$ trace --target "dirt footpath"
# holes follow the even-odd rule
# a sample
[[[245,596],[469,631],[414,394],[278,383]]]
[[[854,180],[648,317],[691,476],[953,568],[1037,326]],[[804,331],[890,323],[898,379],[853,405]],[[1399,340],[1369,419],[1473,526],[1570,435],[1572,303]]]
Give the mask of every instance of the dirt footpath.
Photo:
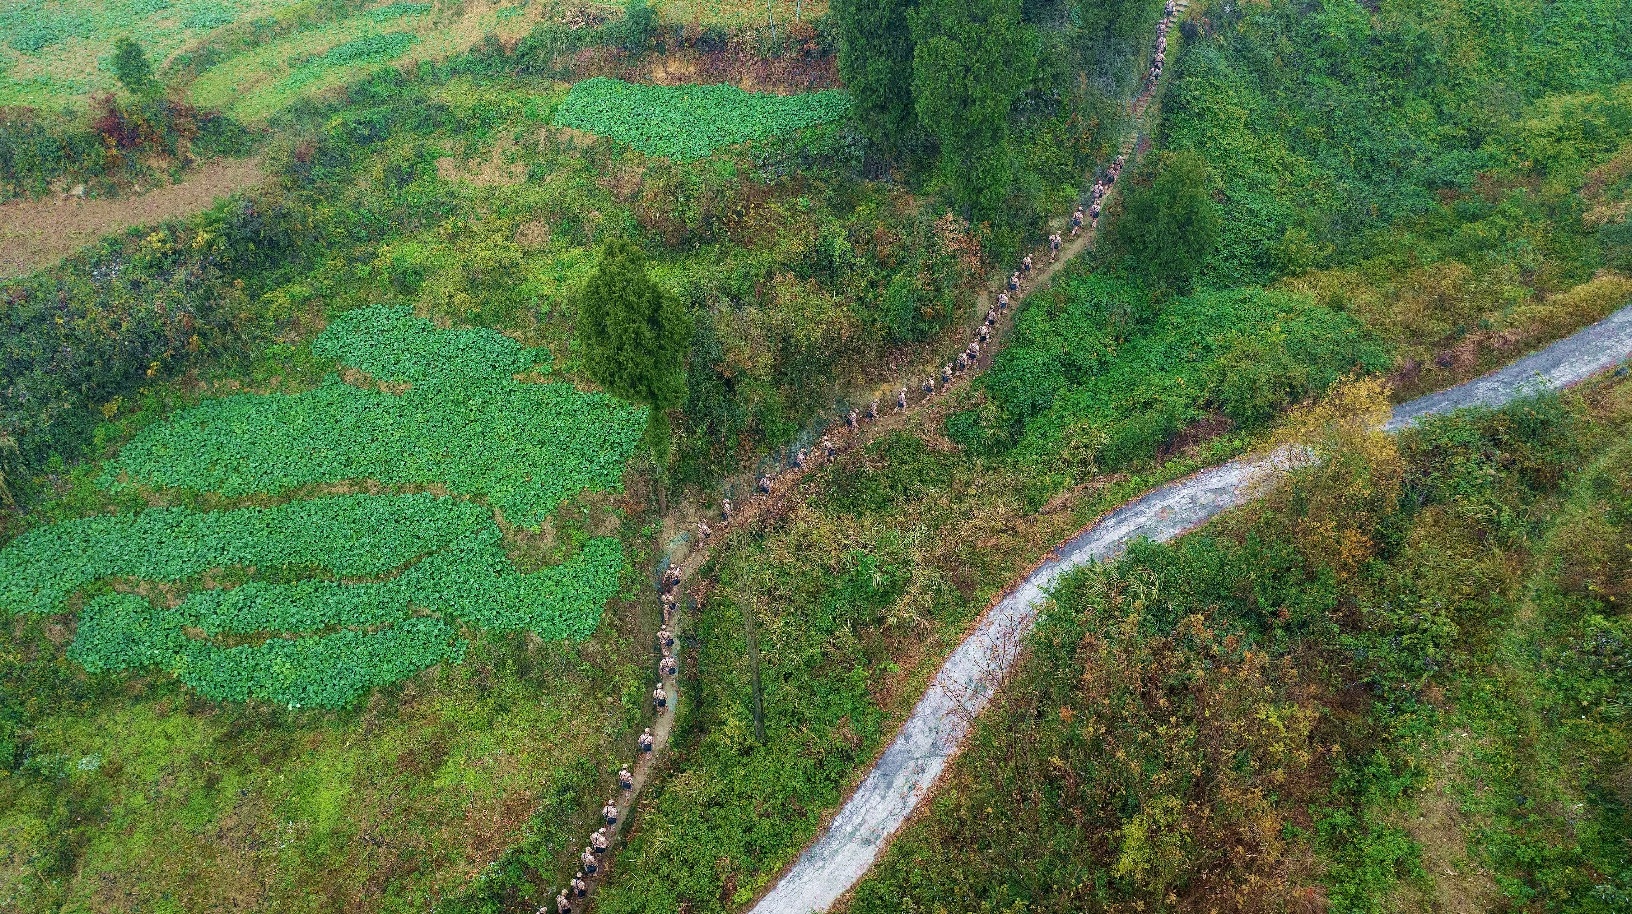
[[[55,197],[0,205],[0,278],[17,276],[42,268],[104,237],[135,227],[202,212],[222,197],[259,183],[266,175],[258,159],[218,159],[192,168],[181,183],[156,188],[141,194],[113,199],[64,199]]]

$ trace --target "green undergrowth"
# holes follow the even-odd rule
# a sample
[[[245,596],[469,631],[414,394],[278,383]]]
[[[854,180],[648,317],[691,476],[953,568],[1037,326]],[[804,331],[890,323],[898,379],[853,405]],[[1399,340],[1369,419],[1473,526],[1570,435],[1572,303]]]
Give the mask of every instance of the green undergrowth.
[[[946,426],[951,439],[975,450],[1030,463],[1067,482],[1157,458],[1188,430],[1197,440],[1230,430],[1257,431],[1291,404],[1322,393],[1346,375],[1380,370],[1389,364],[1388,350],[1349,315],[1318,305],[1307,296],[1262,290],[1200,293],[1156,305],[1151,293],[1129,282],[1070,267],[1046,292],[1029,299],[1017,317],[1014,334],[978,383],[986,399],[949,417]]]
[[[1632,832],[1623,789],[1628,724],[1618,710],[1632,694],[1623,580],[1632,528],[1625,520],[1628,387],[1623,381],[1566,401],[1547,399],[1433,420],[1395,444],[1359,424],[1328,426],[1328,464],[1300,472],[1268,497],[1170,545],[1138,545],[1114,564],[1081,570],[1063,582],[1028,643],[1024,660],[921,816],[905,829],[848,903],[849,912],[1280,909],[1316,899],[1339,912],[1430,911],[1452,898],[1540,911],[1611,912],[1625,907],[1628,870],[1623,849]]]
[[[729,543],[707,569],[717,583],[683,635],[686,700],[669,761],[596,903],[603,912],[638,912],[687,908],[698,913],[741,910],[806,845],[883,743],[895,717],[909,707],[940,660],[1003,583],[1075,525],[1069,513],[1031,519],[1019,475],[905,434],[896,433],[845,459],[811,482],[805,501],[776,529]]]
[[[683,161],[703,158],[721,148],[755,140],[764,140],[813,126],[842,120],[849,110],[848,98],[839,90],[792,95],[747,92],[730,85],[650,86],[597,77],[576,83],[556,111],[554,124],[607,136],[644,153]]]
[[[1390,346],[1405,394],[1443,387],[1602,316],[1632,295],[1632,225],[1626,218],[1625,162],[1632,153],[1632,12],[1622,3],[1587,0],[1542,4],[1499,2],[1478,6],[1400,0],[1377,6],[1332,0],[1308,5],[1275,2],[1216,12],[1212,34],[1186,44],[1162,101],[1161,143],[1205,158],[1216,181],[1222,219],[1218,244],[1195,280],[1202,289],[1279,285],[1351,315]]]
[[[482,497],[514,524],[535,528],[566,497],[586,489],[603,491],[621,488],[623,467],[644,429],[645,413],[604,395],[583,393],[569,383],[525,383],[514,376],[552,364],[548,350],[528,351],[492,330],[441,330],[405,308],[365,308],[341,316],[313,342],[313,352],[364,372],[378,384],[407,384],[407,390],[383,391],[329,377],[316,389],[298,394],[247,394],[208,401],[144,431],[108,464],[104,482],[218,492],[230,496],[282,493],[308,485],[370,479],[387,485],[444,484],[452,491]]]

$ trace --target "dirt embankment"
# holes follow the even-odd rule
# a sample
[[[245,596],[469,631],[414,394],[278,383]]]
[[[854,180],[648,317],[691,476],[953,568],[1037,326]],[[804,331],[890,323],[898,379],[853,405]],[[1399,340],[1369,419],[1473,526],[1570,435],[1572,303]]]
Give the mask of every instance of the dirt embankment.
[[[49,198],[0,204],[0,277],[13,277],[42,268],[108,235],[136,227],[201,212],[221,198],[260,182],[266,176],[259,159],[226,159],[207,162],[190,169],[182,182],[114,199]]]

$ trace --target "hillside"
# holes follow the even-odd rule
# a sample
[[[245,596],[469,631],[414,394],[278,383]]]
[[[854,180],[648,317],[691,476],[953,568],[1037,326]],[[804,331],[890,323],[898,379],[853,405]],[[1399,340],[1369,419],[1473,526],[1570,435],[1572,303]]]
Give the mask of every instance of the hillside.
[[[43,265],[0,283],[8,327],[0,351],[0,911],[531,912],[556,906],[609,802],[620,814],[581,912],[746,912],[823,831],[990,604],[1093,519],[1162,484],[1288,440],[1315,441],[1326,462],[1189,535],[1071,575],[1012,653],[1021,658],[928,800],[840,908],[852,911],[1617,911],[1629,903],[1624,579],[1631,390],[1619,374],[1502,410],[1444,416],[1396,439],[1369,429],[1390,404],[1455,385],[1596,322],[1632,299],[1632,10],[1610,0],[1165,3],[1160,0],[847,0],[829,4],[273,3],[93,5],[30,1],[3,9],[0,191],[33,230],[61,206],[137,211],[94,224],[53,263],[0,233],[0,261]],[[135,189],[191,180],[215,156],[252,156],[259,179],[156,221],[141,216]],[[998,297],[1026,255],[1034,263],[1002,309]],[[142,47],[153,75],[132,71],[125,37]]]

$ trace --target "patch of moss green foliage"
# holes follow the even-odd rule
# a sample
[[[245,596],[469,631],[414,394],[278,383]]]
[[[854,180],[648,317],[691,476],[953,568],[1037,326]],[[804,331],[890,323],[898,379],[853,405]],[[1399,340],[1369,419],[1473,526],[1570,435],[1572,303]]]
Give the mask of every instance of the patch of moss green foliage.
[[[461,660],[467,646],[449,625],[435,618],[406,618],[374,631],[344,631],[313,637],[290,639],[274,637],[257,644],[223,647],[187,638],[183,632],[186,617],[179,612],[150,605],[144,598],[126,594],[109,594],[94,599],[83,612],[69,656],[91,672],[124,671],[154,667],[175,672],[178,678],[204,697],[214,701],[242,702],[255,698],[294,708],[343,708],[374,689],[393,684],[442,662]]]
[[[255,568],[262,574],[320,569],[348,579],[398,573],[377,582],[251,580],[237,587],[195,589],[172,606],[127,593],[103,594],[88,600],[67,655],[93,672],[159,669],[171,672],[213,701],[241,701],[253,697],[301,706],[343,707],[375,687],[392,684],[445,660],[458,660],[465,650],[447,621],[490,631],[526,630],[544,638],[587,639],[599,625],[602,608],[616,590],[624,553],[616,538],[591,539],[570,560],[530,574],[519,573],[498,543],[501,534],[485,509],[446,497],[354,495],[216,512],[161,508],[132,515],[102,515],[35,529],[0,551],[0,603],[11,613],[51,614],[64,610],[69,598],[106,579],[140,583],[187,583],[209,571]],[[187,634],[188,629],[217,634],[270,634],[260,643],[224,648]],[[414,610],[438,614],[441,618],[409,617]]]
[[[113,577],[176,583],[213,568],[248,566],[324,569],[340,577],[379,576],[427,553],[444,549],[471,533],[494,529],[490,516],[478,506],[428,495],[387,496],[353,495],[299,501],[272,508],[253,507],[219,512],[196,512],[186,509],[157,509],[130,515],[99,515],[39,528],[11,541],[0,554],[0,602],[8,612],[48,614],[63,610],[70,595],[94,581]]]
[[[1188,426],[1219,417],[1245,429],[1259,428],[1290,404],[1323,392],[1346,374],[1384,369],[1389,363],[1387,349],[1348,314],[1328,309],[1301,295],[1255,289],[1199,293],[1156,306],[1151,293],[1131,282],[1074,269],[1020,311],[1013,335],[979,383],[990,398],[984,406],[952,415],[946,427],[955,441],[986,453],[1004,453],[1044,466],[1066,458],[1065,471],[1081,475],[1155,458],[1166,444]]]
[[[371,479],[388,485],[444,483],[453,491],[483,497],[515,524],[535,527],[566,497],[583,490],[614,490],[621,486],[623,467],[645,427],[641,412],[602,394],[587,394],[566,383],[524,383],[513,376],[551,361],[547,351],[530,352],[493,330],[439,330],[405,308],[366,308],[340,318],[313,343],[314,351],[366,372],[379,383],[409,385],[399,393],[361,388],[331,377],[316,389],[298,394],[241,395],[209,401],[146,430],[108,464],[106,480],[229,494],[280,493],[316,483]]]
[[[685,161],[702,158],[721,148],[755,140],[762,140],[844,118],[849,109],[848,98],[840,91],[823,91],[794,96],[747,92],[730,85],[648,86],[597,76],[574,85],[556,112],[554,124],[607,136],[647,154]]]

